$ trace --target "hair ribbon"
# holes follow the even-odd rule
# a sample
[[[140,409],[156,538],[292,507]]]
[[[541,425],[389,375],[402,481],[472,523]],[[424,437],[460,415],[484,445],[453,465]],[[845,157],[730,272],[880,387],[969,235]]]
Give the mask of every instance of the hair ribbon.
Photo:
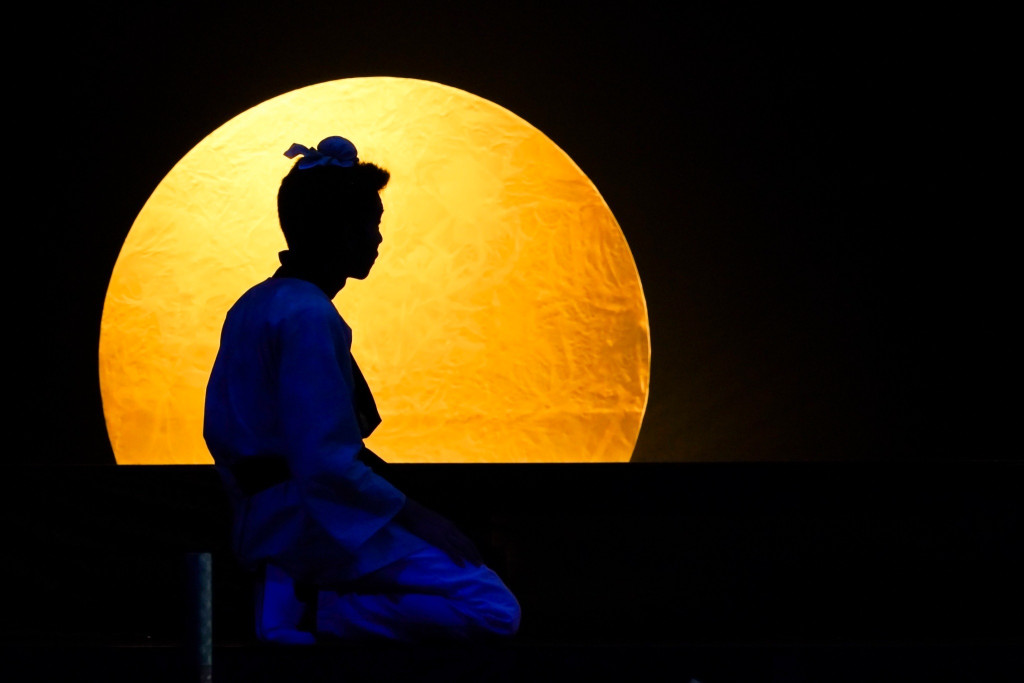
[[[314,149],[295,143],[283,154],[290,159],[300,155],[304,157],[296,163],[299,169],[305,169],[317,166],[325,166],[330,165],[344,167],[352,167],[358,163],[357,151],[353,143],[341,136],[331,136],[321,141]]]

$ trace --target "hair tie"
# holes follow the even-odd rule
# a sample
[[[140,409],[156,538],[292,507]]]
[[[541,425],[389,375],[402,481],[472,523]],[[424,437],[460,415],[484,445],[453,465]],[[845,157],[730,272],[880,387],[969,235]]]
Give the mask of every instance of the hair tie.
[[[331,136],[321,141],[315,149],[295,143],[283,154],[290,159],[300,155],[304,157],[297,163],[298,169],[306,169],[316,166],[323,166],[330,165],[344,167],[352,167],[358,163],[357,151],[354,145],[348,140],[339,136]]]

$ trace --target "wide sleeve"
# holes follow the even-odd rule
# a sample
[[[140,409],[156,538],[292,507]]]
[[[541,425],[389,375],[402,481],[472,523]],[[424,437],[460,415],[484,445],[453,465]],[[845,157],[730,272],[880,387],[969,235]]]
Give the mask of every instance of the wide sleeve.
[[[405,504],[405,496],[356,457],[363,445],[354,405],[349,331],[331,305],[330,310],[314,308],[294,313],[281,323],[278,336],[279,366],[279,406],[281,447],[309,514],[346,550],[354,551],[393,518]]]

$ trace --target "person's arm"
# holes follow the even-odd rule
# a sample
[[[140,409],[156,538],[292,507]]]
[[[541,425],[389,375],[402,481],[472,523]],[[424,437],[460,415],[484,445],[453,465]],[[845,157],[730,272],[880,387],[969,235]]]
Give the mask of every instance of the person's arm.
[[[483,561],[475,545],[449,520],[438,513],[421,505],[407,496],[405,505],[395,518],[396,522],[400,523],[412,532],[448,554],[458,566],[465,566],[466,562],[479,566]]]
[[[351,376],[345,367],[350,341],[343,322],[330,308],[310,307],[292,315],[280,324],[277,348],[280,387],[278,411],[282,441],[281,448],[309,513],[345,549],[353,552],[394,517],[405,506],[406,496],[356,458],[363,445],[353,406]]]
[[[476,547],[448,519],[410,499],[365,464],[359,456],[364,447],[354,408],[352,377],[346,370],[350,341],[342,321],[331,311],[312,309],[293,316],[283,324],[279,341],[281,390],[279,411],[284,439],[283,449],[293,478],[311,515],[345,548],[352,552],[392,519],[447,554],[462,567],[466,560],[478,566],[482,561]]]

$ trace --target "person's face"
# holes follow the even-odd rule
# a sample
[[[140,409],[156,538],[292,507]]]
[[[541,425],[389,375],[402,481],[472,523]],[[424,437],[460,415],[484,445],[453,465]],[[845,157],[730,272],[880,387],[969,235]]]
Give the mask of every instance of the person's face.
[[[348,251],[347,276],[353,278],[362,280],[367,277],[378,255],[378,249],[383,240],[380,227],[383,211],[383,203],[377,194],[375,205],[369,215],[353,232]]]

